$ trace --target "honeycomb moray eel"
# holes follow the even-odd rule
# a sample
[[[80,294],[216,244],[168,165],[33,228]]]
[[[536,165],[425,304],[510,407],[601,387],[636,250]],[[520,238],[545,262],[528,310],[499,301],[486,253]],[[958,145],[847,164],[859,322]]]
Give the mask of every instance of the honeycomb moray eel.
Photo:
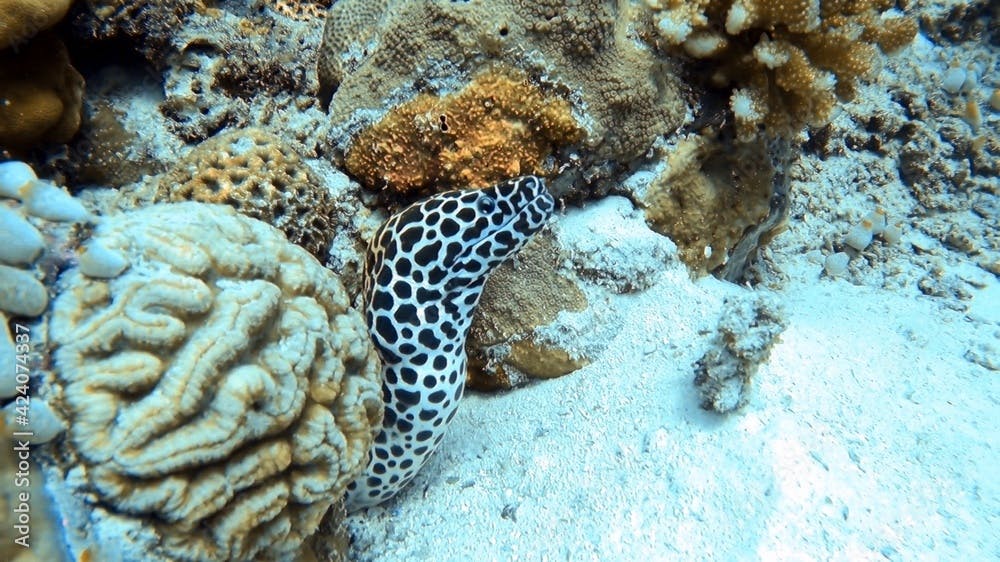
[[[547,222],[554,209],[554,201],[540,178],[525,176],[479,190],[445,192],[412,205],[390,218],[376,233],[367,252],[363,293],[366,320],[371,336],[383,364],[383,395],[385,407],[383,426],[374,443],[365,472],[348,486],[346,504],[348,511],[375,505],[395,495],[413,478],[439,444],[463,394],[466,371],[465,341],[485,282],[492,271],[521,248]]]

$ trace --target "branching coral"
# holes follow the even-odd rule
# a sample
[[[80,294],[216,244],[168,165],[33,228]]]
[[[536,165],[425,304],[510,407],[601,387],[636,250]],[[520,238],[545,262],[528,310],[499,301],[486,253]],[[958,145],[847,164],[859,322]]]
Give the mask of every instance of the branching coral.
[[[63,275],[51,322],[55,370],[70,424],[71,463],[86,467],[87,481],[99,502],[158,531],[159,543],[152,554],[184,560],[253,560],[288,559],[315,530],[324,514],[368,460],[368,452],[383,415],[378,363],[361,316],[349,307],[348,296],[335,276],[269,226],[220,205],[181,203],[154,206],[105,218],[89,242],[128,259],[129,269],[105,279],[74,268]]]
[[[569,103],[560,98],[545,95],[522,74],[496,70],[479,75],[459,93],[441,97],[424,94],[390,111],[382,120],[366,130],[353,142],[345,162],[348,170],[368,186],[386,186],[403,194],[453,186],[483,187],[507,178],[526,174],[545,175],[554,171],[546,166],[545,160],[555,148],[579,142],[584,134],[572,117]]]
[[[738,133],[743,138],[753,137],[761,128],[778,133],[793,132],[803,125],[821,123],[828,118],[838,99],[852,97],[858,79],[872,76],[879,58],[879,51],[892,52],[908,44],[916,33],[916,22],[910,18],[883,14],[896,3],[891,0],[700,0],[692,2],[673,0],[650,0],[647,11],[638,12],[639,18],[646,26],[646,36],[654,43],[669,51],[712,62],[715,68],[708,78],[711,86],[733,88],[730,104]]]

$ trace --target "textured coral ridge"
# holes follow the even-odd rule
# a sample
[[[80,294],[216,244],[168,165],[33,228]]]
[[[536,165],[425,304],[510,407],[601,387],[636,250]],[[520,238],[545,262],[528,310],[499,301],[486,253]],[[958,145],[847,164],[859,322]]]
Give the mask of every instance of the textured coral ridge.
[[[682,122],[685,109],[673,72],[644,45],[628,36],[627,22],[620,15],[617,1],[587,0],[577,2],[522,0],[451,2],[436,0],[341,0],[330,7],[318,64],[321,98],[330,100],[331,121],[337,128],[330,140],[340,150],[392,106],[411,100],[419,93],[438,94],[460,91],[480,72],[500,64],[523,71],[537,85],[570,101],[586,136],[580,146],[578,168],[589,177],[607,173],[606,162],[625,163],[642,156],[658,135],[672,131]],[[503,122],[498,120],[493,132],[483,135],[488,148],[494,146],[493,135],[503,132]],[[413,147],[404,143],[392,148],[394,154],[407,154]],[[532,137],[511,129],[509,143]],[[561,140],[563,145],[573,142],[573,136]],[[534,153],[530,145],[520,150]]]
[[[181,560],[263,560],[287,558],[316,530],[324,514],[364,464],[382,413],[378,363],[360,315],[348,307],[348,298],[336,277],[271,227],[218,204],[182,203],[153,206],[107,218],[95,231],[92,243],[127,256],[132,266],[116,277],[99,280],[72,269],[63,275],[51,322],[56,371],[71,429],[70,440],[101,505],[138,518],[159,532],[162,555]]]
[[[547,175],[555,171],[543,161],[558,147],[579,142],[584,134],[572,117],[570,104],[562,98],[545,96],[520,73],[492,71],[480,74],[458,93],[446,96],[420,95],[413,100],[395,108],[382,120],[359,135],[352,145],[345,162],[348,171],[370,186],[389,186],[402,193],[452,186],[485,187],[507,178],[526,174]]]
[[[283,231],[290,241],[302,246],[320,259],[325,259],[334,230],[328,222],[334,212],[332,199],[322,183],[296,153],[277,137],[261,129],[249,128],[220,134],[202,143],[160,180],[153,201],[160,202],[196,201],[231,205],[243,214],[263,221]]]
[[[913,19],[883,14],[896,4],[895,0],[647,0],[647,32],[657,44],[698,59],[711,60],[715,65],[709,79],[713,86],[735,87],[730,102],[739,134],[744,138],[752,136],[762,127],[781,132],[793,131],[805,123],[821,123],[828,118],[838,99],[847,99],[853,95],[856,80],[870,76],[876,69],[880,49],[886,52],[895,51],[910,43],[918,27]]]

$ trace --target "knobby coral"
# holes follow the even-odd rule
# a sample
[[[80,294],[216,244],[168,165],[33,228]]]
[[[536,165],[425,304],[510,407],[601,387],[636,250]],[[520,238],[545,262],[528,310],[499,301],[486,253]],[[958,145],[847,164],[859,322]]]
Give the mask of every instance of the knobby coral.
[[[153,202],[196,201],[231,205],[244,215],[259,219],[283,231],[290,241],[300,245],[322,260],[326,256],[334,230],[329,222],[334,215],[334,204],[330,193],[299,155],[281,139],[261,129],[249,128],[222,133],[200,144],[172,170],[159,179]]]

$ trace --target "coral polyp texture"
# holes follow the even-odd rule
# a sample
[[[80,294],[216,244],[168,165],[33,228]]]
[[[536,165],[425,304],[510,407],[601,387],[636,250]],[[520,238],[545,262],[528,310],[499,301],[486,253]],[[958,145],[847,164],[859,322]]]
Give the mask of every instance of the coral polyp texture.
[[[329,222],[334,214],[334,204],[329,192],[299,155],[284,141],[261,129],[250,128],[236,130],[218,135],[198,145],[172,170],[160,178],[153,198],[154,202],[197,201],[230,205],[245,215],[262,220],[284,232],[288,239],[323,260],[335,230]]]
[[[794,132],[804,124],[821,124],[828,119],[838,100],[852,98],[858,79],[871,77],[876,70],[881,51],[894,52],[910,43],[917,31],[916,21],[906,16],[885,14],[896,4],[895,0],[697,0],[689,3],[676,0],[651,0],[636,14],[646,37],[665,51],[708,62],[707,86],[731,88],[730,107],[739,136],[749,138],[763,128],[778,134]]]
[[[385,115],[399,114],[399,106],[424,94],[458,99],[480,89],[481,73],[502,66],[525,74],[538,91],[524,85],[516,86],[535,100],[549,100],[558,95],[564,102],[548,102],[553,108],[571,104],[577,128],[560,116],[558,130],[518,130],[532,123],[544,123],[553,110],[525,104],[512,115],[512,104],[498,110],[484,107],[489,129],[478,133],[488,152],[496,150],[495,142],[504,137],[512,144],[534,143],[563,146],[579,144],[575,155],[554,154],[555,165],[573,160],[587,178],[609,177],[608,163],[624,164],[642,156],[658,135],[670,133],[682,123],[685,110],[678,82],[668,62],[655,56],[649,48],[630,37],[627,22],[620,17],[618,2],[602,0],[576,2],[515,0],[455,2],[432,0],[381,1],[341,0],[330,8],[318,63],[321,101],[329,100],[332,128],[329,140],[336,154],[354,150],[369,151],[359,139]],[[397,157],[414,149],[407,136],[380,149]],[[467,142],[449,150],[474,154],[478,149]],[[435,134],[420,151],[434,154],[433,144],[442,138]],[[503,90],[513,93],[515,84],[490,79]],[[536,158],[540,151],[532,144],[519,148]],[[437,116],[429,115],[425,127],[441,126]],[[486,164],[499,172],[505,162]],[[454,173],[461,173],[466,164],[455,164]],[[450,164],[440,160],[433,165],[439,169]],[[431,105],[425,97],[418,104]]]
[[[157,532],[158,541],[147,554],[181,560],[265,560],[290,558],[314,532],[330,506],[342,497],[347,483],[362,469],[383,414],[377,358],[360,315],[351,308],[338,278],[273,228],[224,206],[189,202],[157,205],[104,218],[88,243],[102,247],[102,260],[125,259],[131,266],[113,277],[96,277],[76,268],[64,272],[50,323],[55,367],[63,408],[70,422],[69,443],[75,464],[81,464],[97,504]]]
[[[362,132],[353,142],[345,162],[348,171],[370,186],[386,186],[400,193],[418,192],[450,186],[486,187],[506,178],[527,174],[548,175],[555,171],[546,160],[557,148],[579,142],[584,134],[572,116],[570,104],[562,98],[545,95],[522,74],[500,71],[490,71],[478,75],[458,93],[444,96],[425,94],[394,108],[380,121]]]

